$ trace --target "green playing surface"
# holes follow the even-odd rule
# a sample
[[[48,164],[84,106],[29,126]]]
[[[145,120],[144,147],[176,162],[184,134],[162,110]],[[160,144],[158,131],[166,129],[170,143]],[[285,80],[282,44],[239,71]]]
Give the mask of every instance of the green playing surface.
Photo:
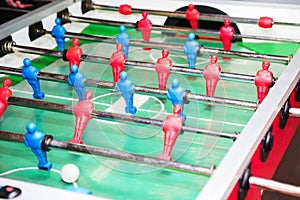
[[[210,177],[185,172],[132,163],[103,157],[56,149],[52,149],[48,154],[48,160],[52,162],[54,169],[60,170],[64,164],[71,163],[76,164],[80,169],[81,175],[77,183],[81,186],[89,189],[96,195],[116,199],[194,199]],[[85,144],[124,151],[153,157],[157,157],[162,151],[163,143],[163,133],[159,127],[97,119],[92,119],[87,126],[83,139]],[[68,141],[73,137],[74,127],[74,115],[13,106],[9,106],[0,121],[0,129],[21,133],[25,133],[25,126],[30,121],[35,122],[39,131],[53,135],[56,140]],[[204,102],[192,102],[184,106],[184,111],[187,116],[186,126],[202,128],[229,133],[240,132],[253,114],[252,110],[222,105],[209,105]],[[186,132],[179,136],[172,153],[172,158],[176,161],[208,167],[217,166],[233,143],[232,140]],[[37,160],[28,148],[24,144],[0,141],[0,174],[9,170],[37,166]],[[172,103],[164,97],[144,94],[135,94],[135,103],[138,108],[137,116],[163,119],[172,112]],[[214,96],[251,101],[256,101],[256,89],[254,84],[240,81],[228,80],[220,80]],[[77,103],[77,95],[67,83],[55,82],[41,80],[41,88],[46,94],[45,101],[57,102],[72,105]],[[14,172],[3,177],[11,178],[61,188],[66,188],[68,184],[63,183],[57,173],[38,170],[25,170]],[[121,96],[110,89],[98,87],[87,87],[95,93],[94,103],[97,110],[106,110],[114,112],[123,112]],[[233,44],[232,50],[246,51],[253,50],[260,53],[287,55],[293,53],[300,46],[291,44],[249,43]],[[219,56],[219,64],[224,72],[230,72],[254,75],[261,67],[261,61],[252,61],[240,59],[225,61]],[[81,62],[80,72],[92,79],[112,81],[111,67],[107,64]],[[45,56],[33,60],[33,65],[46,72],[59,73],[67,75],[69,71],[68,64],[62,60]],[[138,85],[157,87],[157,76],[153,70],[146,70],[141,68],[127,67],[128,77]],[[196,93],[205,94],[205,83],[203,77],[172,73],[169,79],[178,78],[182,87]],[[81,46],[85,54],[109,57],[116,48],[113,44],[89,42],[82,41]],[[140,48],[130,46],[129,59],[142,61],[155,62],[161,55],[161,50],[144,51]],[[13,95],[32,99],[32,92],[30,86],[22,78],[10,76],[14,81]],[[89,25],[82,33],[115,36],[119,30],[115,27],[95,25]],[[171,51],[170,57],[174,64],[186,66],[187,61],[183,52]],[[176,43],[183,43],[185,38],[169,38],[157,32],[152,34],[152,40]],[[276,77],[280,76],[286,65],[272,62],[270,69]],[[204,68],[209,62],[209,55],[203,55],[197,59],[197,68]],[[204,46],[209,47],[221,48],[221,43],[201,41]],[[131,38],[141,38],[140,33],[134,30],[128,29]],[[70,40],[65,45],[70,47]]]

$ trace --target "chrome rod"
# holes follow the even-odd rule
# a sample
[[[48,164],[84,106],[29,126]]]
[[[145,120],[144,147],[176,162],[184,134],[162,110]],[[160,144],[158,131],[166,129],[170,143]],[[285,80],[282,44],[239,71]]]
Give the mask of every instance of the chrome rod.
[[[57,50],[45,49],[34,47],[30,47],[19,45],[18,45],[14,43],[9,48],[14,52],[18,52],[31,53],[41,55],[47,55],[56,57],[60,58],[63,57],[63,52]],[[253,82],[255,78],[255,76],[235,73],[221,72],[220,75],[221,78],[231,79],[235,79],[244,81]],[[171,69],[169,70],[176,72],[183,73],[187,73],[193,75],[203,75],[203,69],[195,69],[173,65]],[[153,70],[155,69],[155,65],[154,63],[138,61],[130,60],[126,60],[124,64],[128,67],[138,67],[149,68]],[[88,61],[104,63],[109,63],[109,58],[98,56],[88,55],[84,54],[80,57],[84,61]]]
[[[265,190],[272,191],[288,195],[298,197],[300,197],[300,187],[291,185],[289,184],[278,182],[273,180],[263,179],[265,178],[253,177],[253,176],[249,178],[249,183],[255,187],[260,189]]]
[[[199,94],[191,93],[190,93],[186,91],[186,99],[190,101],[192,100],[197,101],[201,101],[213,103],[217,103],[225,105],[239,106],[245,108],[256,109],[258,105],[257,104],[256,102],[245,101],[241,100],[232,99],[219,97],[211,97]],[[154,94],[158,95],[167,96],[167,91],[156,88],[149,87],[143,86],[134,86],[133,89],[134,92],[150,94]],[[68,76],[58,74],[43,72],[39,72],[38,77],[49,80],[63,81],[67,81],[68,80]],[[115,88],[115,84],[113,82],[105,81],[99,81],[90,79],[86,79],[85,82],[86,84],[99,86],[104,87]],[[0,66],[0,72],[3,73],[9,73],[9,74],[21,76],[22,75],[22,71],[21,69],[5,67],[4,66]]]
[[[200,13],[198,20],[205,20],[222,22],[225,18],[230,18],[231,21],[235,23],[245,23],[258,24],[259,20],[260,19],[252,18],[234,17],[226,16],[228,15],[216,14],[212,14]],[[173,11],[175,12],[169,11],[155,10],[145,9],[131,8],[131,12],[134,13],[141,13],[142,11],[146,11],[149,13],[147,14],[164,16],[170,17],[185,18],[186,18],[186,15],[184,11]],[[97,9],[112,11],[118,11],[120,7],[103,5],[92,3],[92,7],[93,6]],[[300,23],[282,22],[273,21],[273,25],[277,25],[298,26],[300,26]]]
[[[177,162],[161,160],[153,157],[145,156],[137,154],[129,153],[121,151],[109,149],[93,146],[81,144],[68,143],[63,141],[55,140],[50,137],[46,142],[46,146],[51,147],[83,153],[101,156],[111,158],[122,160],[130,162],[145,164],[155,166],[177,170],[209,176],[213,175],[213,168],[202,167],[200,166]],[[3,140],[23,143],[25,135],[1,130],[0,133],[0,139]]]
[[[152,25],[151,29],[154,30],[162,31],[178,32],[187,33],[192,32],[200,34],[215,36],[217,38],[219,38],[219,31],[210,30],[204,29],[196,29],[184,27],[171,26],[167,25]],[[98,19],[87,17],[69,15],[69,20],[75,21],[78,22],[86,22],[100,24],[104,25],[117,26],[123,25],[127,27],[136,28],[137,28],[137,24],[136,23],[124,22],[115,21]],[[259,40],[274,41],[281,42],[300,43],[300,40],[296,39],[280,38],[271,37],[267,36],[244,35],[234,33],[233,38],[236,39],[244,39],[242,38],[249,39]]]
[[[13,105],[34,108],[48,110],[57,112],[61,112],[71,114],[73,110],[73,107],[69,105],[50,102],[24,98],[18,97],[10,97],[8,100],[9,105]],[[156,126],[163,126],[163,120],[154,119],[125,114],[121,114],[97,110],[93,110],[91,114],[92,118],[108,120],[113,120],[127,122],[144,124]],[[219,132],[196,128],[183,126],[182,129],[184,131],[190,132],[198,134],[204,134],[213,136],[217,136],[231,139],[235,139],[239,136],[236,134],[225,133]]]

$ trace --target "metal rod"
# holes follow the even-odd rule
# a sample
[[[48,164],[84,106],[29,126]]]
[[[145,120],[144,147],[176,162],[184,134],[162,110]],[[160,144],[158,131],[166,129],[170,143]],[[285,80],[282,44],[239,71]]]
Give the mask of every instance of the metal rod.
[[[205,53],[213,53],[227,55],[242,57],[258,59],[265,59],[282,62],[287,63],[291,61],[292,55],[288,56],[281,56],[262,54],[244,52],[234,51],[227,51],[220,49],[207,48],[202,46],[199,51],[200,54]],[[121,25],[121,24],[121,22],[97,19],[85,17],[75,16],[69,16],[69,18],[73,19],[73,21],[83,22],[87,22],[101,24],[109,25],[113,26],[117,26]],[[169,26],[154,25],[153,24],[152,29],[157,30],[174,31],[191,32],[196,32],[201,29],[184,28]],[[130,27],[136,27],[136,24],[127,22],[123,23],[122,24],[123,25]],[[218,32],[213,32],[205,30],[199,32],[204,33],[218,35]]]
[[[52,139],[47,140],[47,146],[67,150],[79,152],[89,154],[118,159],[131,162],[145,164],[155,166],[159,166],[165,168],[173,169],[187,172],[210,176],[213,174],[214,169],[200,166],[183,163],[170,161],[161,160],[156,158],[125,152],[109,149],[86,145],[69,143]],[[20,134],[6,131],[0,131],[0,139],[3,140],[18,142],[24,142],[24,134]]]
[[[146,47],[158,49],[166,48],[171,50],[175,50],[182,51],[183,53],[184,47],[185,46],[181,45],[168,43],[160,42],[145,42],[141,40],[137,40],[131,39],[129,42],[130,46],[131,45],[142,47]],[[89,40],[93,41],[110,43],[116,44],[115,37],[103,36],[94,35],[78,33],[70,32],[66,32],[65,35],[65,37],[69,38],[73,38],[75,37],[79,39]],[[44,33],[51,34],[51,32],[46,30],[39,30],[37,31],[41,31]]]
[[[234,34],[234,36],[232,36],[236,39],[240,39],[238,38],[244,39],[248,39],[261,40],[272,41],[279,42],[283,42],[298,43],[299,45],[300,41],[300,40],[296,39],[282,38],[278,38],[266,36],[249,35]]]
[[[225,18],[230,18],[231,21],[235,23],[247,23],[258,24],[259,19],[252,18],[232,17],[226,15],[216,14],[211,14],[201,13],[199,16],[199,20],[203,20],[216,21],[222,22]],[[143,9],[131,8],[132,13],[140,13],[145,10],[149,13],[147,14],[165,16],[169,17],[186,18],[186,16],[185,12],[181,11],[173,11],[175,12],[169,11],[151,10],[147,9]],[[118,7],[102,5],[93,3],[91,4],[98,9],[105,10],[114,11],[118,11]],[[298,23],[283,22],[279,22],[273,21],[273,24],[293,26],[300,26],[300,24]]]
[[[291,115],[298,118],[300,117],[300,109],[298,108],[290,108],[289,112],[290,114]]]
[[[63,57],[63,52],[56,50],[48,49],[33,47],[18,45],[14,43],[13,42],[11,47],[13,51],[13,52],[17,52],[30,53],[40,55],[46,55],[61,58]]]
[[[177,12],[166,11],[154,10],[147,9],[148,14],[155,15],[166,16],[171,17],[186,18],[185,15],[185,13]],[[96,8],[101,10],[116,11],[118,12],[119,7],[109,6],[103,5],[92,3],[92,5]],[[135,13],[140,13],[146,9],[143,9],[131,8],[131,12],[134,14]]]
[[[256,109],[258,106],[257,102],[245,101],[238,100],[226,98],[218,97],[211,97],[203,95],[198,94],[188,93],[187,95],[187,99],[197,100],[201,101],[205,101],[214,103],[225,104],[237,106],[246,107]]]
[[[248,101],[238,100],[226,98],[216,97],[211,97],[199,94],[189,93],[186,92],[186,96],[187,100],[204,101],[215,103],[231,105],[235,106],[239,106],[254,109],[258,108],[257,107],[257,103]],[[167,91],[165,90],[161,90],[156,88],[141,86],[134,86],[133,89],[134,92],[139,92],[141,93],[161,95],[167,96]],[[60,74],[56,74],[43,72],[39,72],[38,77],[43,78],[54,80],[63,81],[67,81],[68,77]],[[105,87],[114,88],[115,86],[113,82],[105,81],[99,81],[90,79],[86,79],[85,82],[87,84]],[[21,76],[22,74],[22,70],[20,69],[12,68],[1,66],[0,67],[0,72],[5,73],[9,72],[14,75],[18,75]]]
[[[0,7],[0,10],[3,11],[8,11],[16,13],[20,12],[18,13],[28,13],[29,11],[30,10],[16,8],[8,7]]]
[[[250,59],[257,59],[270,60],[277,61],[281,62],[288,63],[292,60],[293,55],[286,56],[282,56],[263,54],[251,53],[247,52],[233,51],[227,51],[219,49],[210,48],[204,47],[200,47],[200,54],[205,53],[218,54],[227,55],[235,57],[242,57]]]
[[[300,187],[275,181],[273,180],[268,180],[263,178],[255,177],[254,178],[253,176],[249,178],[249,183],[255,187],[259,188],[259,189],[272,191],[277,192],[288,195],[298,197],[300,197]]]
[[[138,28],[137,27],[136,23],[126,22],[122,22],[107,20],[97,19],[88,17],[76,16],[70,15],[69,18],[69,20],[77,22],[86,22],[104,25],[117,26],[123,25],[127,27],[136,28]],[[174,31],[178,32],[182,32],[187,33],[187,32],[204,33],[210,34],[212,33],[211,31],[196,29],[180,27],[172,26],[156,25],[152,25],[152,30],[167,31],[174,32]],[[218,33],[219,32],[214,32],[214,35],[217,35]]]
[[[183,45],[174,44],[159,42],[146,42],[139,40],[130,40],[130,44],[137,46],[155,48],[161,49],[162,48],[166,48],[172,50],[177,50],[181,51],[185,50]],[[81,39],[105,42],[110,43],[115,43],[115,38],[107,36],[101,36],[85,34],[69,32],[66,32],[64,37],[73,38],[75,37]],[[233,73],[221,72],[220,74],[220,78],[235,79],[246,81],[253,82],[255,78],[255,76],[243,74]],[[184,67],[173,65],[170,71],[186,73],[190,73],[194,75],[203,75],[203,69],[196,69]],[[52,32],[44,30],[40,30],[48,34]],[[136,62],[129,62],[136,66]],[[149,67],[154,68],[155,66],[154,64]],[[148,62],[143,62],[146,63]]]
[[[18,97],[10,97],[8,100],[9,105],[14,105],[33,108],[40,109],[48,110],[57,112],[61,112],[71,114],[73,110],[73,107],[69,105],[37,100]],[[92,117],[97,119],[100,118],[106,120],[113,120],[129,122],[134,123],[138,123],[156,126],[163,126],[163,120],[147,118],[136,116],[125,114],[121,114],[103,111],[97,110],[93,110],[92,114],[91,112]],[[236,134],[225,133],[202,129],[183,126],[182,129],[184,131],[190,132],[198,134],[204,134],[214,136],[222,137],[231,139],[235,139],[239,136]]]
[[[165,25],[152,25],[151,29],[161,31],[161,30],[165,31],[176,32],[180,32],[187,33],[192,32],[200,34],[210,35],[215,36],[219,39],[219,31],[210,30],[204,29],[196,29],[184,27],[180,27]],[[72,21],[81,22],[85,22],[108,25],[113,26],[118,26],[123,25],[128,27],[137,28],[137,27],[136,23],[112,21],[110,20],[105,20],[86,17],[69,15],[69,20],[71,19]],[[272,41],[283,42],[300,43],[300,40],[296,39],[281,38],[277,38],[266,36],[245,35],[238,34],[234,34],[233,37],[235,39],[247,38],[248,39],[263,40]]]
[[[32,53],[40,55],[46,54],[47,55],[61,58],[62,56],[63,58],[63,54],[61,51],[55,50],[45,49],[33,47],[30,47],[14,44],[13,43],[11,48],[15,51],[27,53]],[[253,82],[255,78],[255,76],[243,74],[235,73],[221,72],[220,74],[220,78],[231,79],[235,79],[248,82]],[[195,75],[203,75],[203,69],[195,69],[173,65],[171,69],[169,69],[173,72]],[[130,60],[126,60],[124,64],[128,67],[141,67],[150,69],[155,70],[155,65],[154,63],[139,61]],[[88,61],[104,63],[109,63],[109,58],[104,58],[106,57],[87,55],[83,54],[81,57],[83,61]]]

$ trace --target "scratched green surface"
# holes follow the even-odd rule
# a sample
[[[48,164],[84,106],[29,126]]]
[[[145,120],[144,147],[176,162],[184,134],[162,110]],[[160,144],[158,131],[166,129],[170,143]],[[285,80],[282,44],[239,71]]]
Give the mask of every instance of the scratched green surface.
[[[206,183],[209,177],[201,175],[137,164],[91,155],[56,149],[52,149],[48,154],[48,160],[53,163],[53,168],[60,170],[62,166],[68,163],[74,163],[80,168],[81,174],[78,184],[91,190],[96,195],[116,199],[194,199]],[[114,149],[155,157],[162,151],[163,141],[163,134],[159,127],[93,119],[89,124],[83,137],[84,144]],[[0,129],[21,133],[25,133],[25,126],[30,121],[36,122],[38,130],[54,136],[57,140],[67,141],[73,136],[74,119],[72,115],[35,109],[9,106],[0,122]],[[185,125],[229,133],[240,132],[252,115],[254,111],[222,105],[208,105],[203,102],[191,102],[185,106],[184,112],[188,115]],[[185,132],[178,139],[172,153],[173,160],[207,167],[217,166],[233,143],[233,140]],[[31,151],[21,143],[17,143],[0,141],[0,173],[19,168],[36,166],[37,162]],[[215,95],[217,96],[252,101],[256,101],[255,85],[244,82],[237,82],[230,80],[220,80]],[[76,95],[66,83],[60,83],[41,80],[41,88],[46,94],[45,101],[50,101],[72,105],[76,104]],[[63,183],[57,173],[37,170],[15,172],[4,177],[11,178],[61,188],[67,188],[67,184]],[[150,117],[158,119],[164,119],[166,115],[172,111],[172,104],[163,97],[155,96],[147,99],[138,110],[136,116]],[[254,75],[261,66],[260,61],[249,61],[238,59],[224,61],[219,57],[219,64],[224,72],[234,72]],[[80,69],[88,78],[111,81],[111,67],[107,64],[82,62]],[[154,71],[127,67],[127,71],[130,79],[138,85],[157,87],[157,78]],[[89,87],[95,94],[95,109],[106,110],[121,97],[114,93],[111,89]],[[68,64],[59,59],[43,56],[33,61],[34,65],[48,72],[68,74]],[[175,77],[179,79],[182,87],[196,93],[205,94],[205,84],[201,76],[194,76],[172,73],[169,81]],[[109,57],[115,49],[114,45],[102,43],[81,42],[85,54],[98,55]],[[159,50],[155,50],[144,52],[140,48],[130,47],[129,59],[155,62],[161,54]],[[31,88],[19,77],[10,77],[14,79],[13,94],[20,97],[32,98]],[[118,29],[113,27],[94,25],[89,25],[82,33],[112,36],[117,35]],[[240,43],[241,44],[233,44],[233,49],[246,51],[250,49],[265,53],[270,44],[258,44],[256,49],[256,45]],[[179,43],[185,40],[178,38],[168,38],[158,33],[152,33],[152,40]],[[175,64],[186,65],[186,59],[183,53],[172,51],[170,56]],[[279,76],[286,66],[284,64],[272,63],[271,69],[275,76]],[[208,62],[209,55],[204,55],[197,60],[197,68],[203,68]],[[221,43],[200,41],[204,46],[221,48]],[[134,30],[128,29],[131,38],[141,38],[139,33]],[[282,53],[274,47],[272,53]],[[66,46],[71,46],[69,41]]]

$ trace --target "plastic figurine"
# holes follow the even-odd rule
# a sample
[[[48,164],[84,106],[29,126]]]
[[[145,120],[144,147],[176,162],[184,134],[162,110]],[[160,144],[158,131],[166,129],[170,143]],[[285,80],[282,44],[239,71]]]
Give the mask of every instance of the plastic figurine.
[[[4,78],[6,79],[3,79],[2,83],[2,87],[0,89],[0,118],[1,118],[6,109],[8,105],[8,98],[12,96],[12,91],[8,88],[11,86],[12,82],[9,78]]]
[[[206,95],[209,96],[214,96],[214,94],[217,84],[219,80],[221,69],[219,65],[217,64],[216,64],[218,60],[218,56],[216,55],[211,55],[210,57],[210,61],[211,63],[207,65],[206,66],[204,69],[203,75],[206,82]]]
[[[124,53],[123,55],[122,48],[123,48],[122,44],[117,44],[116,47],[116,52],[113,53],[110,58],[110,64],[112,67],[112,71],[113,75],[114,83],[117,83],[120,77],[120,73],[125,69],[124,64],[126,60],[126,57]]]
[[[166,89],[166,84],[167,84],[170,73],[170,70],[172,66],[172,60],[168,58],[169,52],[167,49],[164,49],[162,52],[162,58],[160,58],[157,60],[156,67],[155,69],[158,75],[158,77],[159,89],[164,90]]]
[[[257,92],[258,100],[261,104],[268,92],[273,83],[273,74],[272,72],[268,70],[270,66],[270,62],[266,60],[262,62],[262,70],[260,70],[256,73],[255,80],[255,84],[257,88]]]
[[[86,188],[80,186],[76,187],[72,186],[68,186],[66,189],[69,191],[76,192],[89,195],[92,195],[92,192]]]
[[[84,82],[85,84],[85,78],[86,78],[84,74],[78,72],[78,66],[74,64],[75,65],[72,65],[70,69],[71,69],[71,73],[69,74],[68,83],[72,86],[73,86],[79,98],[79,102],[80,101],[85,99],[85,87]]]
[[[127,79],[128,76],[126,72],[125,73],[124,71],[120,73],[120,79],[117,84],[117,90],[122,93],[121,94],[125,101],[126,105],[125,111],[126,113],[135,114],[137,111],[136,107],[133,106],[133,88],[135,84],[130,80]]]
[[[187,115],[183,114],[183,110],[184,104],[183,99],[185,92],[185,90],[183,88],[179,87],[179,80],[177,79],[173,79],[171,83],[172,87],[168,89],[167,98],[172,101],[173,106],[179,104],[181,107],[180,117],[181,115],[185,121]]]
[[[42,142],[45,136],[43,133],[36,131],[36,126],[34,123],[30,122],[29,122],[26,127],[27,131],[25,135],[24,144],[29,147],[30,147],[33,153],[34,153],[37,158],[39,162],[38,164],[38,168],[43,170],[47,170],[49,171],[52,167],[52,163],[47,161],[47,157],[46,153],[47,152],[42,149]]]
[[[122,51],[125,55],[128,60],[129,43],[130,39],[129,35],[124,31],[126,31],[126,27],[123,25],[122,24],[119,28],[120,33],[116,36],[116,44],[122,44],[123,47]]]
[[[234,35],[234,29],[231,25],[230,27],[230,20],[229,18],[225,18],[224,21],[224,27],[223,25],[220,29],[219,36],[222,41],[223,46],[224,50],[229,51],[230,51],[231,47],[232,40]]]
[[[195,42],[195,34],[193,33],[189,33],[188,36],[188,41],[185,42],[184,47],[184,52],[187,56],[189,67],[190,68],[195,68],[196,65],[197,55],[199,48],[199,44],[196,40]]]
[[[84,100],[78,102],[78,103],[74,108],[74,114],[76,119],[75,126],[74,138],[70,139],[70,142],[73,143],[82,144],[82,137],[85,129],[89,121],[92,117],[91,118],[91,114],[94,109],[94,105],[91,101],[94,95],[93,94],[91,91],[86,91]]]
[[[163,154],[161,154],[157,157],[160,159],[170,161],[172,160],[171,155],[170,157],[173,148],[178,136],[181,131],[182,126],[184,122],[184,120],[182,116],[180,114],[182,110],[181,106],[178,104],[173,106],[173,113],[175,114],[169,115],[168,115],[164,121],[162,128],[164,132],[164,145]]]
[[[143,19],[141,19],[138,23],[138,28],[142,33],[143,38],[145,42],[149,42],[150,40],[151,32],[152,22],[147,18],[148,14],[148,12],[146,11],[142,11],[142,15]],[[151,50],[151,48],[142,48],[145,50]]]
[[[73,46],[72,46],[68,49],[66,53],[66,57],[69,61],[69,65],[70,67],[75,64],[76,65],[79,67],[80,65],[81,57],[82,53],[83,53],[81,48],[79,46],[80,40],[78,38],[74,38],[72,41]]]
[[[200,12],[196,9],[195,9],[193,4],[189,4],[188,9],[186,11],[186,19],[189,20],[191,27],[197,29],[198,27],[198,19]]]
[[[33,98],[38,99],[43,99],[45,95],[43,91],[42,93],[40,89],[40,84],[38,79],[37,76],[38,72],[39,74],[39,70],[35,67],[31,65],[31,61],[29,58],[25,58],[23,61],[24,66],[22,70],[22,74],[23,78],[25,78],[32,88],[34,92],[33,97]]]
[[[56,18],[55,21],[56,25],[53,28],[51,32],[51,34],[54,38],[55,37],[57,45],[59,51],[64,51],[65,49],[65,40],[64,36],[66,32],[66,30],[61,24],[61,20],[60,18]]]

